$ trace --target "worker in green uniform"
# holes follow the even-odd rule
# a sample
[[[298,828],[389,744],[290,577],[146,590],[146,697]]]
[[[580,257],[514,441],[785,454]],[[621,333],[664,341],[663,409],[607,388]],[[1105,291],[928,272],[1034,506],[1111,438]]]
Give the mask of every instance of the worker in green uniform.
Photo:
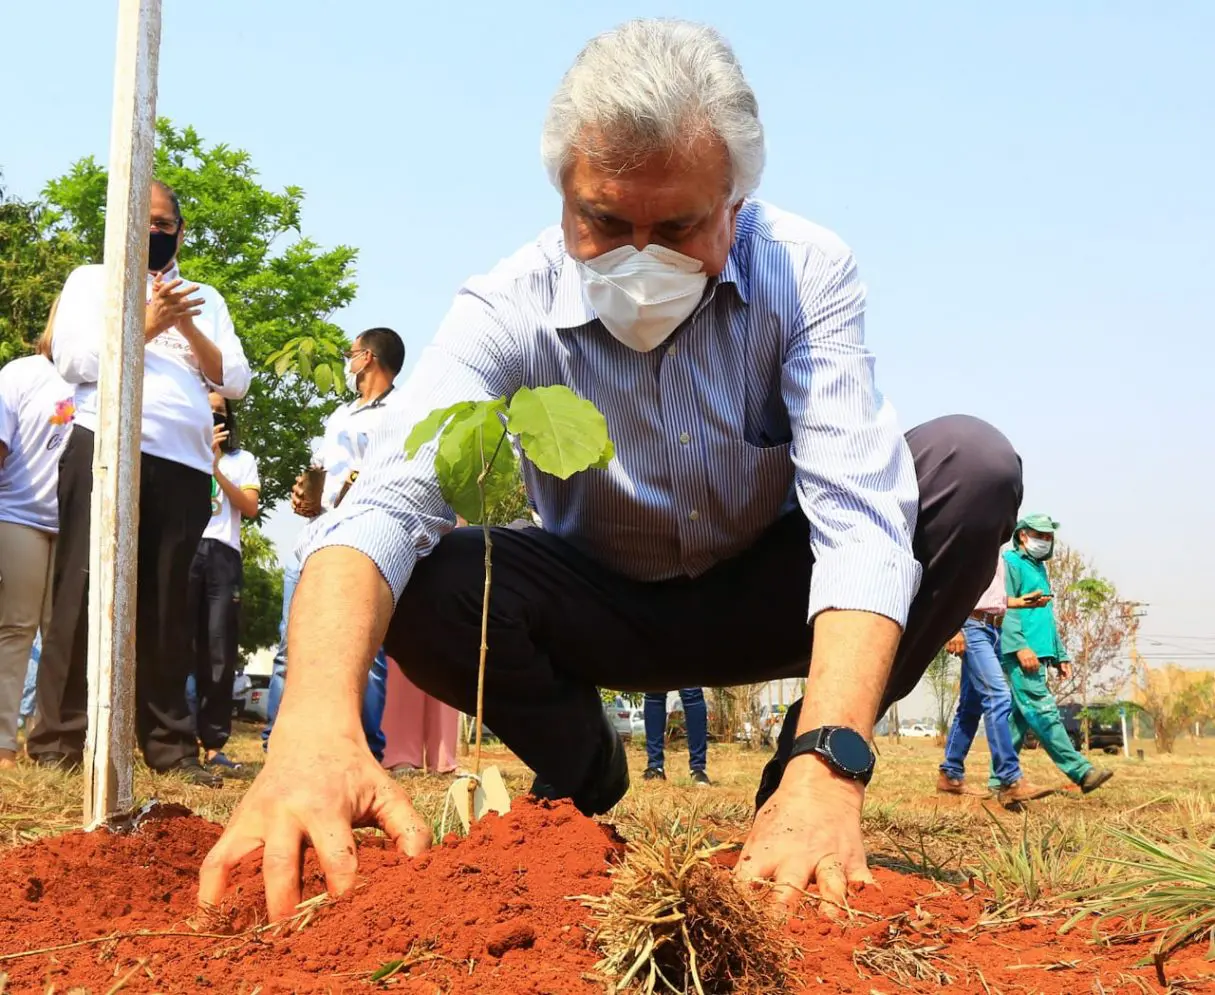
[[[1112,777],[1113,771],[1094,767],[1072,744],[1047,681],[1047,672],[1055,667],[1063,680],[1071,675],[1070,657],[1060,637],[1050,595],[1043,606],[1007,613],[1001,633],[1002,667],[1011,690],[1013,707],[1010,719],[1014,749],[1019,753],[1027,731],[1032,730],[1055,765],[1086,794],[1096,789]],[[1043,513],[1022,517],[1014,529],[1013,548],[1004,552],[1006,591],[1010,597],[1019,597],[1033,591],[1050,592],[1046,563],[1054,553],[1054,535],[1059,523]]]

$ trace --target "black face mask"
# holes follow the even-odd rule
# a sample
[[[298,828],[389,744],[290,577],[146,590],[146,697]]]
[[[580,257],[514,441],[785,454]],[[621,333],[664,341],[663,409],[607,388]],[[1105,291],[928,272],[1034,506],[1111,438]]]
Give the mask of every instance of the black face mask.
[[[149,240],[148,269],[152,272],[161,272],[168,266],[176,254],[181,227],[180,222],[176,231],[170,234],[157,230],[150,231]]]

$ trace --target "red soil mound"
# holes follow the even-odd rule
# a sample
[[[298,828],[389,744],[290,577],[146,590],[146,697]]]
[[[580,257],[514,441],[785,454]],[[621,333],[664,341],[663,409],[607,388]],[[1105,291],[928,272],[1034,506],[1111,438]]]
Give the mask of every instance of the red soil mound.
[[[401,993],[479,993],[557,995],[603,992],[603,985],[585,977],[598,958],[586,945],[586,911],[568,896],[603,893],[611,884],[606,870],[620,846],[609,830],[578,815],[571,806],[518,802],[510,816],[482,820],[468,840],[441,847],[412,863],[375,838],[360,844],[361,887],[291,928],[221,937],[195,934],[187,922],[194,912],[197,868],[220,829],[178,808],[158,808],[130,834],[72,833],[9,852],[0,861],[0,970],[8,975],[7,992],[109,992],[336,993],[374,990],[370,973],[401,958],[407,963],[383,984]],[[982,896],[879,870],[881,889],[864,892],[855,902],[862,915],[846,929],[812,917],[789,923],[805,959],[799,970],[809,992],[892,993],[897,990],[990,992],[1142,992],[1127,974],[1150,980],[1154,972],[1131,966],[1148,952],[1145,944],[1095,945],[1087,928],[1059,938],[1056,924],[1024,919],[997,930],[973,929],[984,910]],[[926,964],[951,976],[948,986],[929,980],[904,985],[853,962],[854,951],[887,947],[941,947]],[[238,929],[264,920],[256,859],[237,869],[231,899]],[[1170,964],[1171,972],[1197,977],[1205,967],[1196,954]],[[306,865],[311,894],[324,887],[311,857]],[[13,959],[6,954],[41,951]]]

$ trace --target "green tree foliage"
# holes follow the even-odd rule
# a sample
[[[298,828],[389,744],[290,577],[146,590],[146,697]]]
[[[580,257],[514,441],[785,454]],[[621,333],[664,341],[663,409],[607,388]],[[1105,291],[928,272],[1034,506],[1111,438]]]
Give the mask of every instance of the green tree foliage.
[[[241,651],[246,657],[265,647],[276,645],[278,641],[283,592],[283,575],[273,543],[252,522],[245,522],[242,528],[243,581],[241,603],[242,607],[239,646]]]
[[[263,485],[263,500],[267,508],[287,496],[296,476],[310,462],[310,440],[321,433],[323,419],[334,407],[333,393],[340,382],[340,353],[348,339],[330,316],[354,299],[356,288],[353,278],[356,250],[345,245],[325,250],[299,233],[304,192],[292,185],[277,193],[261,186],[248,153],[223,144],[207,145],[193,128],[179,129],[163,118],[157,125],[156,175],[177,191],[187,226],[180,258],[184,278],[211,284],[225,297],[248,358],[258,375],[239,409],[244,445],[258,457]],[[83,261],[102,261],[107,173],[89,156],[46,185],[46,212],[39,222],[42,240],[66,239],[80,246]],[[286,349],[290,361],[275,365]]]
[[[52,303],[70,271],[85,258],[85,248],[74,232],[55,228],[44,204],[8,196],[0,180],[0,365],[28,353],[45,326]]]
[[[936,705],[936,720],[937,732],[943,736],[947,733],[953,704],[957,693],[959,671],[954,657],[942,648],[929,664],[925,674],[925,678]]]

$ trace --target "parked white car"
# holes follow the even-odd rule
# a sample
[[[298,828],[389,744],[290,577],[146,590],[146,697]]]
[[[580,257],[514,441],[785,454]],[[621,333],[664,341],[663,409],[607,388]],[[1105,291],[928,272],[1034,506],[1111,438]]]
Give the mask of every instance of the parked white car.
[[[233,691],[233,709],[235,717],[260,722],[266,722],[268,714],[268,677],[251,677],[242,672],[235,676]]]
[[[611,704],[605,704],[605,710],[614,728],[622,737],[629,738],[635,735],[641,738],[645,736],[643,709],[632,705],[620,696],[617,696]]]
[[[929,726],[921,723],[917,723],[899,727],[899,736],[914,738],[934,738],[936,734],[934,730]]]

